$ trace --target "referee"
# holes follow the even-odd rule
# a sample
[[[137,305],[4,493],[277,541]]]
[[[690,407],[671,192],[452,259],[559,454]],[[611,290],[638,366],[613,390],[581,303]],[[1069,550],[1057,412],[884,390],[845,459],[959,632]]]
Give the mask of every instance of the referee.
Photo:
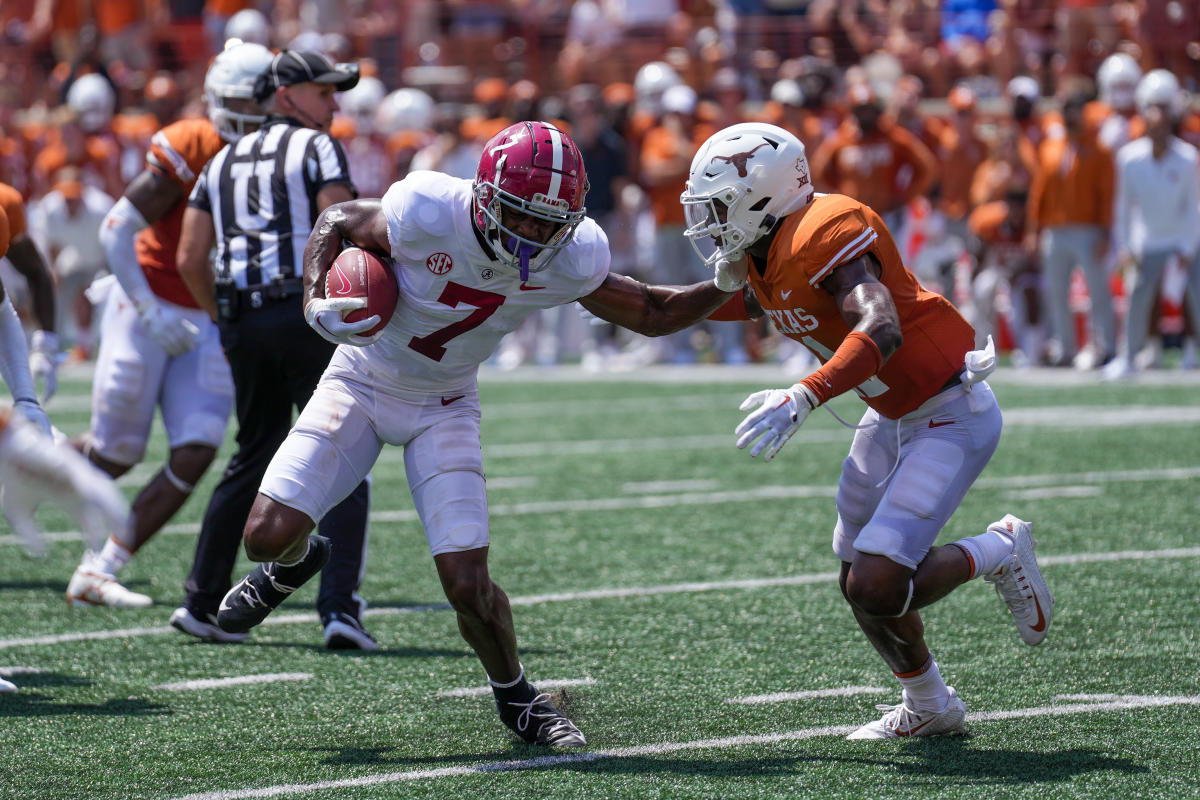
[[[303,409],[336,348],[306,325],[302,305],[302,252],[317,215],[328,206],[356,198],[344,151],[328,132],[337,105],[333,95],[358,84],[358,65],[333,63],[317,52],[285,50],[277,55],[255,85],[255,96],[269,115],[259,130],[225,147],[204,167],[189,198],[179,245],[178,269],[200,306],[216,319],[234,380],[238,423],[237,448],[212,496],[202,524],[193,565],[186,581],[186,606],[175,613],[212,623],[213,640],[238,641],[246,637],[216,629],[217,606],[228,590],[245,524],[267,465],[291,428],[293,409]],[[324,569],[317,603],[327,648],[372,650],[378,646],[359,620],[365,604],[356,593],[363,575],[369,491],[366,481],[319,522],[319,532],[334,544]],[[316,571],[327,552],[303,560]],[[208,259],[215,243],[215,261]]]

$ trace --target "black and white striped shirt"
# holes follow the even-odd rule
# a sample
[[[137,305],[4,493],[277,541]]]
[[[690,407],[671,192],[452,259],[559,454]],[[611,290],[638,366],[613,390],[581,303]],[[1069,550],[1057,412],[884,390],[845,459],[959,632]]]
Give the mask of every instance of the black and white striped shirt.
[[[187,204],[212,215],[217,245],[215,268],[217,275],[231,274],[238,288],[252,287],[279,279],[302,277],[302,253],[318,213],[317,195],[326,185],[347,183],[353,191],[347,158],[340,144],[326,133],[299,125],[290,120],[274,117],[259,130],[225,147],[204,166]]]

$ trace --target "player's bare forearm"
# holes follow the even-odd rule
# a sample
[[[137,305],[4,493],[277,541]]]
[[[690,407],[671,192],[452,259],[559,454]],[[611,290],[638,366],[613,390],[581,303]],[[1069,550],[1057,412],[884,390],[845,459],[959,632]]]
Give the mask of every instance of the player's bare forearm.
[[[318,217],[306,244],[303,257],[305,301],[325,297],[324,285],[326,273],[347,242],[355,246],[375,252],[386,257],[390,256],[386,222],[379,199],[362,199],[330,205]]]
[[[586,310],[598,317],[646,336],[663,336],[690,326],[704,319],[729,299],[731,294],[717,289],[712,281],[686,286],[669,286],[649,285],[622,275],[610,274],[594,292],[579,301]]]
[[[214,283],[215,277],[209,257],[215,238],[212,215],[190,206],[185,210],[177,252],[177,266],[180,276],[198,304],[212,319],[216,320],[217,312]]]

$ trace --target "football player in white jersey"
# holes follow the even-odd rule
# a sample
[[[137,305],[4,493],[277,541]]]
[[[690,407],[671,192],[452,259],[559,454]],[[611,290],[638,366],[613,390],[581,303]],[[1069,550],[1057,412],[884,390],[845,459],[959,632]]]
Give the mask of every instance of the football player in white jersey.
[[[306,319],[323,337],[340,344],[314,395],[269,466],[243,534],[247,555],[263,563],[233,587],[222,602],[217,623],[228,632],[243,632],[262,621],[284,598],[320,569],[329,552],[329,541],[309,533],[320,518],[367,475],[385,444],[402,446],[409,487],[445,592],[457,615],[460,631],[483,663],[503,722],[526,742],[562,747],[584,746],[583,733],[525,679],[507,597],[488,574],[489,527],[481,450],[477,371],[507,333],[536,311],[576,300],[598,317],[650,336],[675,332],[707,316],[732,297],[710,281],[686,287],[650,286],[610,272],[606,234],[585,213],[586,173],[577,145],[564,133],[546,122],[520,122],[502,131],[486,144],[474,181],[419,171],[392,185],[382,200],[366,199],[330,206],[318,219],[304,253]],[[325,298],[324,280],[344,241],[391,258],[400,289],[399,303],[387,327],[368,338],[360,335],[380,322],[377,316],[346,324],[342,316],[367,301]]]
[[[231,40],[205,73],[205,96],[210,119],[184,119],[164,127],[153,136],[143,172],[136,176],[103,221],[99,236],[114,278],[108,279],[101,329],[103,334],[96,364],[90,429],[79,445],[92,463],[117,478],[143,459],[156,408],[160,406],[170,448],[166,462],[134,499],[131,528],[113,531],[99,552],[86,552],[69,582],[65,596],[73,606],[150,607],[152,598],[124,587],[116,576],[133,555],[180,509],[210,465],[222,440],[234,401],[232,380],[215,325],[193,300],[175,265],[181,221],[189,191],[203,165],[227,143],[256,128],[265,115],[251,96],[255,79],[269,66],[273,55],[264,46]],[[212,621],[186,615],[171,622],[193,636],[220,641],[230,640]]]

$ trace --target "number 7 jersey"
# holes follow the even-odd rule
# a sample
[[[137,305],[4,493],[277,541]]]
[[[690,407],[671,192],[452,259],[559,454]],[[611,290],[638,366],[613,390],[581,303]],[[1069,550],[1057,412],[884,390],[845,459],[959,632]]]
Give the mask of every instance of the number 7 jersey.
[[[899,314],[903,342],[876,375],[856,388],[868,405],[886,417],[895,419],[912,411],[939,391],[946,381],[963,367],[965,353],[974,346],[974,330],[947,299],[922,287],[913,274],[904,267],[894,241],[879,215],[867,206],[844,195],[817,195],[804,212],[786,216],[770,247],[764,272],[751,268],[749,280],[762,307],[780,332],[804,344],[823,362],[827,361],[852,329],[843,318],[833,295],[820,286],[833,270],[870,252],[882,267],[879,281],[888,288]]]
[[[331,366],[368,376],[382,388],[427,392],[448,392],[474,386],[478,366],[492,354],[502,338],[535,311],[575,301],[595,290],[608,275],[610,256],[607,239],[597,224],[588,217],[576,228],[573,239],[542,271],[530,273],[529,280],[521,281],[518,271],[491,257],[472,222],[472,181],[427,171],[416,171],[391,186],[381,201],[399,288],[398,306],[381,339],[367,347],[340,346]]]

